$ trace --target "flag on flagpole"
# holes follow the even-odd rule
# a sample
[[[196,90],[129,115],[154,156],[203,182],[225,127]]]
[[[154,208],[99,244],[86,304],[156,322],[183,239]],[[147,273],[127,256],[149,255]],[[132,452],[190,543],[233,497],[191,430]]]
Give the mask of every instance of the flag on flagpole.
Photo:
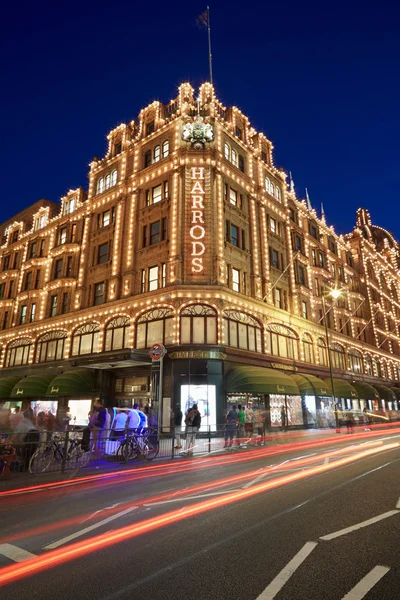
[[[208,27],[208,10],[205,10],[197,19],[196,21],[198,26],[201,28],[202,27]]]

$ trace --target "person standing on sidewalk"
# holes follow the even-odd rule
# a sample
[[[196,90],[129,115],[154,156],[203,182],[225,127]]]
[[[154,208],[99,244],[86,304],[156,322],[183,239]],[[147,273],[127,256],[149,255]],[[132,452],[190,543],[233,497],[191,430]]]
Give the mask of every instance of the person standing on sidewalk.
[[[284,405],[282,403],[281,408],[281,426],[282,430],[285,430],[287,426],[287,415],[286,410]]]
[[[187,455],[193,455],[193,448],[195,444],[196,436],[197,431],[200,429],[201,423],[201,417],[197,404],[194,404],[187,414],[185,419],[186,431]]]
[[[231,447],[233,446],[233,438],[235,433],[237,429],[238,413],[236,407],[236,405],[232,405],[232,407],[228,413],[226,417],[226,422],[224,438],[225,440],[224,448]],[[227,442],[229,437],[229,443]]]
[[[175,445],[174,449],[182,449],[181,438],[182,423],[183,415],[182,411],[179,406],[180,405],[177,405],[175,410],[174,417],[174,423]]]
[[[99,400],[96,400],[94,404],[95,410],[93,429],[94,456],[95,461],[100,457],[100,455],[103,451],[103,438],[105,426],[106,425],[107,413],[106,409],[103,407]]]
[[[246,417],[245,412],[245,407],[241,405],[238,405],[238,427],[237,431],[238,443],[239,447],[244,440],[245,436],[245,421]]]

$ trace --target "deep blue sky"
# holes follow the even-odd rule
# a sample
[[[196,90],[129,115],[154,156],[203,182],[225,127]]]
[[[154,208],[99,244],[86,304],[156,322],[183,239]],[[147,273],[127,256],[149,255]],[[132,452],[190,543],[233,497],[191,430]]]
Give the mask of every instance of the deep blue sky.
[[[358,206],[369,207],[374,222],[393,231],[400,238],[398,198],[400,125],[399,121],[400,9],[393,0],[372,3],[340,1],[330,3],[313,1],[247,2],[217,0],[211,3],[214,81],[218,97],[227,105],[237,105],[275,144],[275,164],[292,171],[298,195],[303,197],[305,185],[315,206],[323,202],[328,221],[340,234],[352,230]],[[188,80],[196,87],[208,78],[207,34],[196,27],[196,17],[206,8],[206,2],[139,2],[76,0],[62,3],[24,1],[3,7],[0,29],[1,75],[1,136],[2,196],[0,222],[9,218],[19,210],[43,197],[56,201],[70,188],[87,185],[88,164],[94,155],[104,155],[106,133],[116,125],[133,119],[140,109],[156,98],[165,102],[175,96],[178,84]]]

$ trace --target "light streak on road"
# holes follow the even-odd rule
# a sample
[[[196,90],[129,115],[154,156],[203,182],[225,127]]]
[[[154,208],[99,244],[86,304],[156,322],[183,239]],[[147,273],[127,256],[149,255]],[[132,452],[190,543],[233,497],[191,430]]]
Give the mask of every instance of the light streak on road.
[[[276,488],[353,463],[364,458],[394,449],[399,448],[400,443],[393,443],[375,448],[371,448],[343,458],[338,459],[329,463],[311,467],[306,470],[286,475],[270,481],[259,484],[251,488],[243,489],[188,506],[180,509],[108,532],[70,545],[65,548],[51,551],[43,555],[27,560],[22,563],[0,568],[0,586],[4,586],[22,578],[27,577],[76,559],[80,557],[103,549],[194,516],[237,502]]]

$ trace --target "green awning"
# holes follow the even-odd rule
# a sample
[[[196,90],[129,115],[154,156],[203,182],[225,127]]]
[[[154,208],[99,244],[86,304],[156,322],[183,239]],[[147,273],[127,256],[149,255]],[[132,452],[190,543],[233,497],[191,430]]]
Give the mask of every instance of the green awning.
[[[379,400],[380,396],[376,389],[368,383],[362,382],[352,382],[352,386],[354,387],[357,392],[359,399],[368,400]]]
[[[20,379],[20,377],[14,377],[16,376],[12,377],[8,377],[2,378],[0,380],[0,398],[3,399],[9,399],[10,397],[11,392],[14,386]]]
[[[374,386],[378,392],[381,398],[382,399],[386,401],[395,401],[396,399],[396,394],[388,387],[384,385],[379,384],[375,384]]]
[[[325,382],[314,375],[300,373],[302,374],[297,374],[291,376],[295,381],[302,395],[323,396],[331,396],[332,394],[331,386]]]
[[[395,393],[397,400],[400,400],[400,388],[396,387],[392,388],[391,388],[394,393]]]
[[[241,393],[274,394],[299,395],[299,389],[293,378],[281,371],[269,368],[246,366],[237,366],[228,375],[226,381],[226,391],[229,393]]]
[[[45,397],[49,385],[54,376],[55,375],[30,375],[18,381],[14,386],[9,397],[11,398],[19,399],[24,398],[41,398]]]
[[[55,397],[79,397],[94,393],[93,392],[93,376],[92,371],[85,369],[77,369],[61,373],[55,377],[47,387],[46,396]]]
[[[336,398],[358,398],[358,394],[355,389],[348,381],[335,378],[333,379],[334,385],[334,394]],[[330,384],[330,379],[323,379],[326,385]]]

